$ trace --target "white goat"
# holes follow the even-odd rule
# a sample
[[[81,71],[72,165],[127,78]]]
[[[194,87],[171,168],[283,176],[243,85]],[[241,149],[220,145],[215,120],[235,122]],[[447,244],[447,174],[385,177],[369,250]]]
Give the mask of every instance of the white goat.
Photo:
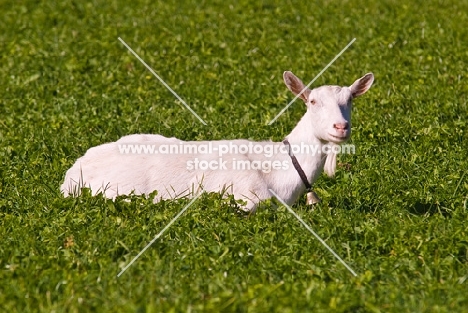
[[[117,141],[90,148],[67,172],[60,190],[66,195],[79,195],[81,187],[89,187],[94,195],[101,192],[109,198],[132,193],[137,194],[149,194],[157,189],[158,193],[155,200],[173,198],[192,195],[201,191],[210,192],[225,192],[246,201],[245,210],[254,211],[259,202],[272,197],[269,188],[291,206],[305,190],[307,183],[313,184],[323,169],[330,176],[334,175],[336,164],[336,153],[323,153],[324,145],[338,145],[349,139],[351,132],[351,113],[352,99],[365,93],[372,85],[374,78],[373,74],[369,73],[354,82],[350,87],[324,86],[313,89],[306,89],[300,94],[306,86],[290,71],[283,74],[285,85],[305,102],[307,109],[305,114],[283,143],[267,142],[255,142],[246,140],[185,142],[175,138],[169,138],[159,135],[136,134],[123,137]],[[296,147],[313,146],[315,150],[311,153],[297,153]],[[294,157],[287,154],[290,148],[295,155],[298,164],[293,166],[291,161]],[[302,169],[305,174],[302,178],[299,173]]]

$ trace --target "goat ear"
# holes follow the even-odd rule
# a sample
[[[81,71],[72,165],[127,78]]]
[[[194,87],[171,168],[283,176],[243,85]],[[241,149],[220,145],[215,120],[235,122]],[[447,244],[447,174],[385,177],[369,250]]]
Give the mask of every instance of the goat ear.
[[[304,91],[302,90],[306,87],[299,78],[296,77],[293,73],[289,71],[285,71],[283,75],[283,78],[285,83],[288,88],[292,93],[300,98],[306,103],[307,103],[309,94],[310,94],[311,90],[307,88]],[[300,92],[303,91],[302,93]]]
[[[368,73],[362,77],[354,82],[350,87],[352,93],[352,97],[354,98],[359,96],[365,93],[369,90],[372,85],[374,80],[374,76],[373,73]]]

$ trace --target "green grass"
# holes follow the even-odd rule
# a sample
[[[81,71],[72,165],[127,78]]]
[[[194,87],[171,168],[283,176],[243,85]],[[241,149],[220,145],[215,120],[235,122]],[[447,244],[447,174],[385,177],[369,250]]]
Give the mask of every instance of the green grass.
[[[0,308],[6,312],[459,312],[468,312],[468,152],[467,127],[468,1],[396,1],[192,1],[93,1],[1,1],[0,6],[0,163]],[[339,168],[335,179],[321,177],[314,187],[324,201],[313,211],[307,208],[303,197],[293,208],[359,274],[355,279],[287,210],[264,205],[255,216],[246,217],[233,211],[230,202],[215,194],[203,196],[118,279],[116,275],[189,201],[167,201],[156,204],[140,196],[113,202],[99,197],[63,198],[58,189],[68,168],[90,147],[133,133],[157,133],[189,140],[245,138],[281,140],[294,126],[305,110],[298,101],[272,126],[265,125],[293,98],[281,81],[283,70],[291,70],[305,81],[310,81],[353,37],[357,41],[313,84],[349,84],[371,70],[377,78],[370,92],[354,103],[352,141],[358,153],[338,157],[351,168]],[[180,104],[116,38],[121,37],[209,124],[205,127]]]

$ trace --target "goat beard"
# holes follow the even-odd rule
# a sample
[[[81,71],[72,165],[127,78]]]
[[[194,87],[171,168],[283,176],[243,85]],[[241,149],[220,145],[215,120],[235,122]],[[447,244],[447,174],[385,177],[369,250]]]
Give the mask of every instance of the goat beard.
[[[338,145],[330,143],[330,145],[329,143],[331,149],[326,158],[324,166],[324,170],[327,176],[332,177],[335,175],[336,167],[337,155],[338,154],[332,151],[336,151],[333,147]]]

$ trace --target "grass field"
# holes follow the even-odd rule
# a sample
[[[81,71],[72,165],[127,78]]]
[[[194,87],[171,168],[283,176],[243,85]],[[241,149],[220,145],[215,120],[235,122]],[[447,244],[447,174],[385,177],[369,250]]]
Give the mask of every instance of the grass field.
[[[0,312],[468,312],[468,153],[467,126],[468,2],[464,0],[394,1],[133,1],[8,1],[0,1],[0,239]],[[303,197],[293,208],[359,275],[354,277],[284,208],[264,204],[255,215],[247,217],[236,212],[230,202],[215,194],[204,195],[118,279],[117,274],[189,201],[184,199],[154,204],[143,196],[113,201],[85,194],[77,198],[63,198],[59,189],[67,169],[89,148],[134,133],[156,133],[187,140],[211,140],[241,138],[282,140],[304,113],[303,103],[297,102],[271,126],[266,125],[293,97],[282,82],[282,72],[289,69],[308,83],[354,37],[355,42],[313,85],[348,85],[369,71],[375,73],[376,83],[366,95],[356,100],[353,110],[353,139],[357,154],[339,156],[339,162],[350,164],[338,169],[335,179],[322,176],[314,186],[323,201],[314,211],[308,208]],[[204,126],[117,40],[121,37],[208,123]]]

